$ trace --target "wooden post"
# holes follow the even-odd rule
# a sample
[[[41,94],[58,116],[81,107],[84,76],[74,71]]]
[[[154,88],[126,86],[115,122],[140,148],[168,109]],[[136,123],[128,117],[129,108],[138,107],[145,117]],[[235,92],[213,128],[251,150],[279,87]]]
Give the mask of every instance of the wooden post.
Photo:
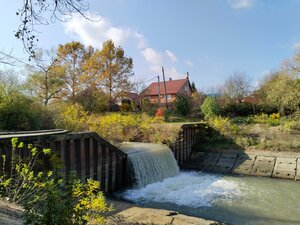
[[[164,89],[165,101],[166,107],[168,110],[168,106],[167,95],[166,84],[164,72],[164,67],[162,67],[163,80],[164,84]]]
[[[159,75],[157,76],[158,80],[158,107],[160,107],[160,79]]]

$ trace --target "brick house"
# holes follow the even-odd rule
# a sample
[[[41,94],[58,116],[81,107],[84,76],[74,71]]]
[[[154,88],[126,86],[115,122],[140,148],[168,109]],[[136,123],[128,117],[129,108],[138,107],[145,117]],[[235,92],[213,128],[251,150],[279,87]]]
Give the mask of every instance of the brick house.
[[[171,103],[175,101],[178,94],[184,95],[191,96],[192,92],[192,90],[190,82],[188,76],[184,79],[172,80],[171,78],[167,81],[166,82],[166,94],[168,103]],[[160,85],[160,103],[165,103],[165,98],[164,94],[165,94],[164,82],[152,82],[141,94],[141,98],[144,99],[149,99],[151,103],[158,103],[158,85]]]

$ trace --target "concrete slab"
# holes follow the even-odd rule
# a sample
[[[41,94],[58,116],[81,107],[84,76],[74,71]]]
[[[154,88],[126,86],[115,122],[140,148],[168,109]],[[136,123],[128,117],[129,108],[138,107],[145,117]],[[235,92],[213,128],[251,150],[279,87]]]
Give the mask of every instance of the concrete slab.
[[[300,158],[297,158],[296,161],[297,166],[296,167],[296,171],[295,180],[298,180],[299,182],[300,178]]]
[[[253,166],[256,159],[256,156],[254,155],[249,155],[241,154],[243,155],[238,155],[238,156],[233,167],[231,172],[235,174],[238,174],[249,175],[251,171]]]
[[[263,156],[257,156],[254,164],[252,169],[250,173],[250,175],[267,177],[271,177],[275,163],[275,157]]]
[[[191,169],[202,170],[210,172],[218,160],[221,154],[219,153],[210,153],[201,152],[197,153],[193,153],[190,158],[186,163],[184,163],[183,167],[187,169]]]
[[[238,154],[236,153],[222,153],[221,156],[223,158],[234,159],[235,160],[238,156]]]
[[[295,179],[296,172],[297,166],[296,162],[296,158],[287,158],[277,157],[272,177],[278,178]]]
[[[220,153],[206,153],[203,158],[203,161],[201,162],[203,170],[209,172],[211,172],[214,167],[218,161],[221,155]]]
[[[217,161],[215,165],[212,169],[211,171],[213,172],[222,173],[230,173],[234,165],[236,160],[237,154],[222,154],[218,161]]]

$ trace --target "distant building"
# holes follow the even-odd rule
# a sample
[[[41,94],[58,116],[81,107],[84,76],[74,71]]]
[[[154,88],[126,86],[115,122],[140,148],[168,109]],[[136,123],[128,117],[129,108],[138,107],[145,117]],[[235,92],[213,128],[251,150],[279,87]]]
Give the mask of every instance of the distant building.
[[[180,94],[183,95],[191,96],[192,92],[192,90],[190,82],[188,76],[184,79],[172,80],[171,78],[167,81],[166,82],[166,94],[168,103],[172,103],[176,100],[176,96]],[[141,98],[144,99],[149,99],[151,103],[158,103],[158,85],[160,85],[160,103],[164,104],[165,102],[165,89],[164,82],[154,82],[149,85],[141,94]]]
[[[116,104],[120,106],[121,106],[122,102],[126,101],[127,102],[135,102],[138,106],[139,102],[139,95],[137,93],[131,92],[124,92],[120,95],[121,96],[117,98],[117,100]]]
[[[258,98],[254,96],[248,96],[244,97],[241,101],[242,103],[246,103],[257,104],[258,102]]]

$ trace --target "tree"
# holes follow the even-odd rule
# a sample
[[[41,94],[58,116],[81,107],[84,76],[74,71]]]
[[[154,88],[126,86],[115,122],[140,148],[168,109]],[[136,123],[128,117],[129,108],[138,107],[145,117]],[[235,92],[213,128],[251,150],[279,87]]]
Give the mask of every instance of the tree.
[[[269,104],[273,105],[277,108],[278,112],[283,115],[288,113],[291,111],[295,111],[299,109],[300,105],[300,83],[299,78],[297,78],[296,74],[291,74],[286,71],[282,70],[280,71],[274,72],[267,76],[262,83],[258,91],[259,97],[263,100],[265,104]]]
[[[41,127],[42,119],[42,113],[38,105],[35,104],[33,100],[24,94],[23,87],[16,74],[12,69],[8,71],[2,72],[0,74],[0,130],[27,130],[36,129]]]
[[[89,64],[94,66],[95,74],[97,77],[97,81],[102,81],[96,83],[96,86],[100,86],[105,94],[107,95],[107,99],[110,111],[112,108],[116,98],[120,96],[124,92],[129,92],[132,88],[132,84],[130,81],[130,77],[133,76],[133,62],[132,58],[126,57],[124,51],[121,47],[115,47],[115,46],[112,40],[107,40],[109,41],[104,42],[101,50],[96,50],[89,60]]]
[[[215,98],[213,97],[207,96],[209,97],[206,97],[203,103],[200,108],[201,108],[201,110],[204,115],[205,119],[209,119],[210,118],[218,115],[220,111],[220,110]]]
[[[205,97],[204,93],[200,91],[195,91],[197,92],[192,93],[192,111],[194,114],[198,114],[200,106],[203,104]]]
[[[283,69],[292,73],[299,77],[300,69],[300,51],[298,50],[294,56],[290,59],[285,61]]]
[[[62,97],[65,98],[75,104],[77,95],[80,91],[84,90],[84,86],[82,82],[82,78],[84,70],[84,64],[87,59],[91,56],[92,49],[88,48],[85,48],[85,46],[79,42],[71,42],[63,45],[59,45],[57,52],[57,66],[61,67],[64,72],[63,80],[64,84],[62,91]]]
[[[197,92],[197,89],[194,82],[192,82],[191,85],[192,93]]]
[[[18,78],[16,71],[12,70],[0,70],[0,100],[2,100],[4,96],[10,95],[10,94],[20,90],[21,89],[21,85]]]
[[[15,37],[23,42],[24,48],[29,54],[29,59],[34,58],[35,54],[36,47],[35,43],[38,42],[38,37],[36,27],[39,27],[41,25],[46,25],[55,22],[55,20],[66,21],[71,18],[73,13],[78,13],[88,20],[92,20],[83,13],[88,10],[89,6],[88,4],[81,0],[23,0],[22,6],[17,10],[16,15],[19,16],[21,22],[16,32],[15,33]]]
[[[174,105],[175,109],[180,115],[185,116],[186,116],[191,113],[192,107],[192,103],[191,98],[185,95],[177,95],[176,98],[175,102],[174,100]]]
[[[53,52],[49,51],[44,51],[40,50],[35,59],[34,57],[35,66],[30,68],[32,72],[27,79],[27,85],[28,89],[38,97],[43,104],[43,105],[47,106],[50,101],[55,98],[59,98],[59,93],[62,89],[63,82],[62,81],[62,76],[63,72],[61,67],[56,66],[56,59],[53,55]],[[51,59],[49,60],[46,59],[45,55],[46,55]]]
[[[250,81],[249,79],[244,72],[236,71],[225,81],[225,84],[223,88],[223,96],[226,102],[233,103],[237,102],[241,103],[242,98],[249,94],[250,90]]]

